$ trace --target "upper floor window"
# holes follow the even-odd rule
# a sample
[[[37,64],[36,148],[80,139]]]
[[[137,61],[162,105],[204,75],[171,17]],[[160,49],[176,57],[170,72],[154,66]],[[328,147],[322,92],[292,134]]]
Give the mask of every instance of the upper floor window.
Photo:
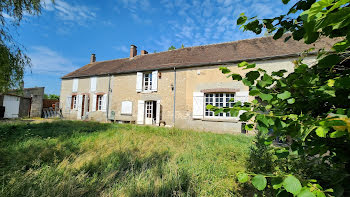
[[[143,73],[141,72],[137,72],[136,87],[136,91],[139,92],[153,92],[157,91],[158,85],[158,71],[155,71],[151,72],[147,72]]]
[[[234,103],[234,93],[208,93],[210,94],[205,94],[205,106],[210,105],[222,108],[225,107],[233,107]],[[208,117],[232,117],[230,113],[228,111],[227,113],[223,112],[216,115],[215,114],[214,112],[209,110],[205,108],[205,116]]]

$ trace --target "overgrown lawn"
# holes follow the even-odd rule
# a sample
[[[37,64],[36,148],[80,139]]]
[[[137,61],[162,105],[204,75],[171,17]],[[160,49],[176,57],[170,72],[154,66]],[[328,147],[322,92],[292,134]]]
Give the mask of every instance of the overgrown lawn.
[[[51,123],[0,123],[0,196],[230,196],[235,194],[239,187],[234,178],[234,174],[245,169],[252,137],[241,135],[227,135],[153,127],[145,127],[132,125],[104,124],[92,122],[70,121],[55,121]]]

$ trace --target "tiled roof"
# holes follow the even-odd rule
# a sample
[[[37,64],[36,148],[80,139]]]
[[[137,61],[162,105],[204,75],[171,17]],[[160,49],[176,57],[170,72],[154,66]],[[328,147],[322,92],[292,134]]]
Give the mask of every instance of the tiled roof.
[[[156,70],[194,66],[205,65],[215,65],[231,62],[233,63],[246,60],[253,60],[296,55],[312,47],[317,49],[322,48],[330,49],[332,45],[335,41],[327,38],[322,39],[312,45],[307,45],[300,41],[296,41],[291,39],[285,43],[283,38],[275,40],[271,37],[263,37],[259,38],[249,39],[231,42],[200,46],[190,47],[157,53],[142,55],[138,55],[133,58],[126,58],[107,61],[95,62],[84,66],[62,77],[62,79],[80,77],[94,76],[101,75],[126,73],[149,70]]]

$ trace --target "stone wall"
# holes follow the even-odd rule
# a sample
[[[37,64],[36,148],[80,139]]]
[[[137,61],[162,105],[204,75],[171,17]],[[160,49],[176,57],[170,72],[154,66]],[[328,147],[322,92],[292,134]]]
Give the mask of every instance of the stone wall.
[[[24,88],[23,91],[23,96],[29,98],[31,98],[31,105],[30,116],[33,117],[41,117],[42,115],[43,102],[44,94],[44,87],[37,87],[33,88]]]

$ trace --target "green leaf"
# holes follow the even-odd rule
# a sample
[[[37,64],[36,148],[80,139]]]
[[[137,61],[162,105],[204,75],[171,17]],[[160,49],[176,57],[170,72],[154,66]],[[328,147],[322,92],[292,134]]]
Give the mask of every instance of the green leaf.
[[[283,181],[282,177],[273,177],[271,180],[271,182],[273,189],[277,190],[278,189],[282,187]]]
[[[254,96],[258,95],[259,93],[260,95],[260,91],[256,89],[251,90],[249,91],[249,95]]]
[[[211,110],[213,107],[214,109],[214,106],[209,104],[206,106],[206,109]]]
[[[252,82],[254,82],[260,75],[261,74],[257,71],[251,71],[249,72],[245,75],[248,80]]]
[[[329,129],[328,127],[323,127],[321,126],[316,129],[316,134],[320,137],[325,138],[327,133],[328,133]]]
[[[247,21],[247,17],[243,15],[244,16],[240,16],[237,20],[237,25],[242,25]]]
[[[295,99],[293,98],[291,98],[287,100],[288,104],[294,104],[295,103]]]
[[[311,191],[310,193],[310,189],[306,187],[304,187],[297,196],[298,197],[316,197]]]
[[[330,135],[331,138],[338,138],[348,134],[348,132],[347,131],[343,131],[337,130],[339,131],[332,132]]]
[[[227,74],[231,72],[227,67],[220,67],[219,69],[221,70],[223,74]]]
[[[240,183],[244,183],[248,181],[249,179],[249,177],[246,173],[240,172],[237,174],[237,178]]]
[[[232,80],[236,80],[241,81],[242,79],[241,75],[237,74],[232,74],[231,77],[232,75]]]
[[[283,100],[287,99],[291,97],[291,93],[289,91],[285,91],[282,93],[277,95],[278,98]]]
[[[254,187],[260,191],[264,190],[267,184],[267,182],[266,178],[262,175],[257,175],[252,179],[252,183]]]
[[[273,96],[269,94],[264,94],[262,93],[258,96],[263,100],[270,101],[273,97]]]
[[[249,131],[252,130],[253,130],[254,126],[254,124],[246,124],[245,127],[245,129]]]
[[[239,62],[238,67],[243,67],[249,64],[249,63],[244,61],[240,63]]]
[[[320,60],[319,59],[318,65],[325,67],[330,67],[339,63],[341,60],[339,56],[340,55],[334,54],[330,54],[332,55],[328,55]]]
[[[300,182],[297,178],[292,175],[288,175],[284,180],[283,182],[283,186],[286,190],[288,192],[294,194],[292,195],[297,195],[300,191],[302,187]]]
[[[284,32],[284,28],[280,28],[280,30],[279,28],[273,37],[274,40],[276,40],[282,37],[282,36]]]
[[[283,0],[281,1],[285,4],[289,4],[287,3],[291,0]]]
[[[244,113],[240,115],[240,120],[243,121],[247,121],[251,119],[254,115],[254,113],[250,112],[244,112]]]

